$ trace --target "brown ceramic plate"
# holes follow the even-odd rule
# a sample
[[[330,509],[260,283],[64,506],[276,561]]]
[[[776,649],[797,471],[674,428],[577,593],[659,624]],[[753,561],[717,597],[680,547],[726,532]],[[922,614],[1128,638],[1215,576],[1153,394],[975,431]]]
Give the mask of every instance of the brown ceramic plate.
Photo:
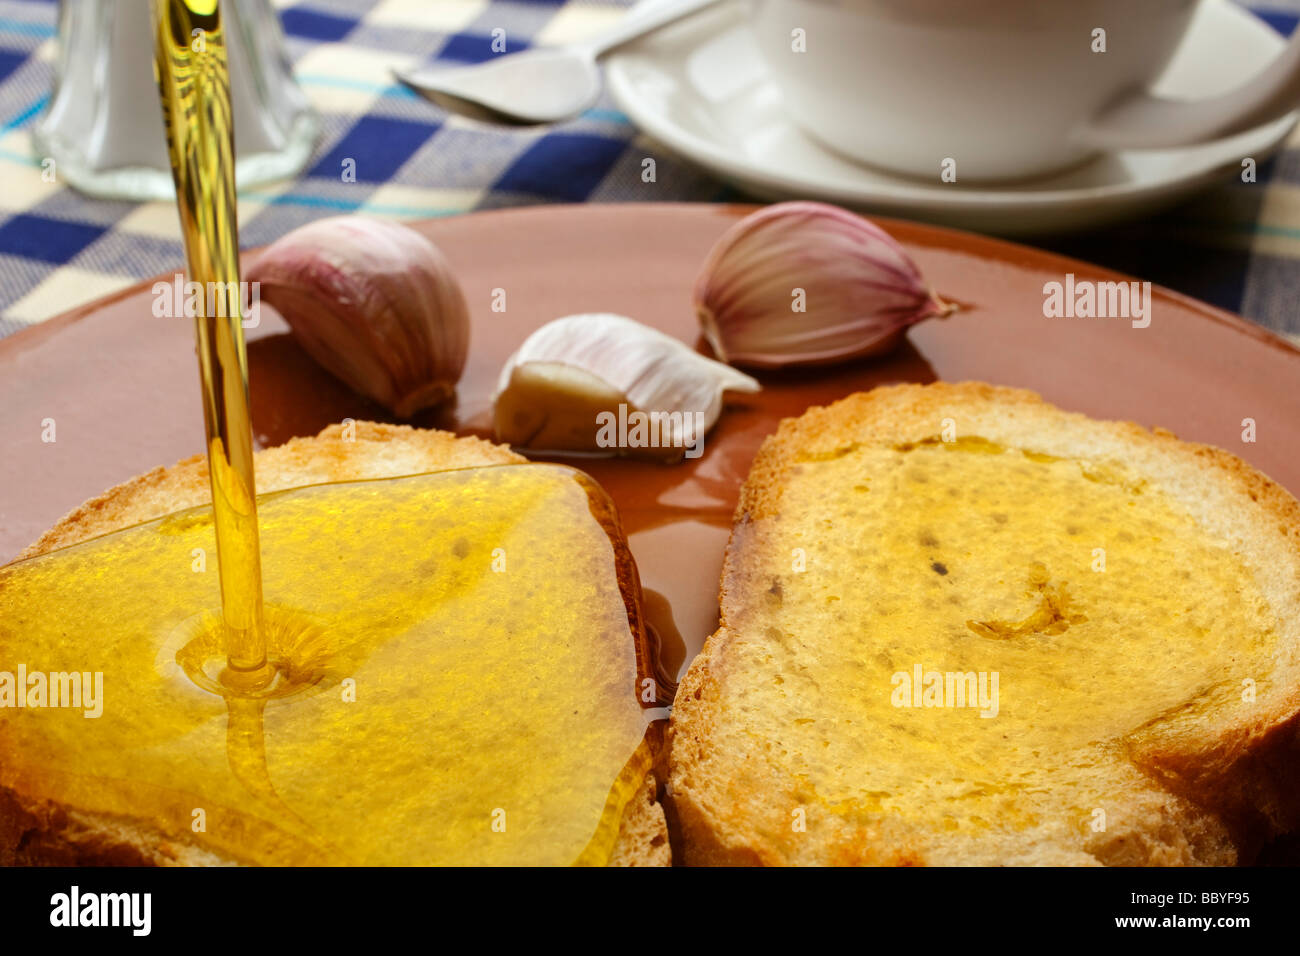
[[[975,379],[1032,389],[1066,409],[1169,428],[1183,438],[1218,445],[1239,455],[1296,493],[1300,481],[1300,350],[1234,316],[1163,289],[1153,289],[1152,324],[1137,330],[1125,319],[1045,318],[1043,285],[1066,275],[1101,281],[1121,278],[1100,268],[1005,242],[907,222],[879,221],[909,248],[940,295],[966,306],[957,316],[916,326],[894,355],[829,369],[762,375],[764,392],[732,402],[698,460],[670,467],[619,460],[579,462],[612,494],[624,521],[647,593],[648,617],[673,651],[670,671],[687,662],[715,626],[718,575],[737,493],[755,451],[781,418],[885,382]],[[9,560],[68,510],[125,478],[202,451],[202,424],[190,321],[153,317],[149,282],[0,342],[0,561]],[[471,354],[454,409],[422,417],[417,423],[489,436],[492,389],[501,363],[532,330],[554,317],[587,310],[624,313],[693,343],[697,337],[690,295],[697,271],[712,242],[751,206],[637,205],[542,207],[485,213],[418,224],[450,257],[474,313]],[[344,388],[303,354],[271,309],[248,335],[255,438],[263,447],[313,433],[346,417],[387,419],[382,410]],[[506,289],[506,312],[491,311],[493,289]],[[1255,419],[1258,441],[1244,444],[1242,420]],[[56,442],[42,443],[42,420],[56,421]]]

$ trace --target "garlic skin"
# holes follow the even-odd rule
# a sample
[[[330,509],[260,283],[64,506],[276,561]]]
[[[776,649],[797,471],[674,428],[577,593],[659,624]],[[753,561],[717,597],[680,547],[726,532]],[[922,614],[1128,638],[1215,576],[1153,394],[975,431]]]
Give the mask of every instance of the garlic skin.
[[[704,334],[720,359],[733,364],[762,369],[825,364],[882,353],[896,346],[906,328],[926,318],[947,315],[956,308],[938,298],[926,285],[917,266],[897,242],[883,230],[860,216],[827,204],[801,201],[773,204],[736,222],[711,249],[694,289],[694,304]],[[796,311],[798,290],[802,290],[805,311]]]
[[[288,322],[301,346],[324,368],[358,392],[382,404],[400,419],[452,398],[467,359],[470,323],[466,301],[445,257],[434,244],[415,231],[397,223],[350,215],[321,219],[292,231],[268,247],[252,264],[245,277],[260,284],[260,298],[273,306]]]
[[[699,354],[683,342],[626,317],[607,313],[573,315],[556,319],[531,334],[505,364],[499,376],[494,405],[496,440],[536,451],[638,456],[665,460],[699,456],[699,442],[720,417],[725,391],[757,392],[761,386],[752,377]],[[665,434],[656,446],[614,445],[601,440],[601,425],[619,415],[622,404],[627,417],[633,413],[658,416]]]

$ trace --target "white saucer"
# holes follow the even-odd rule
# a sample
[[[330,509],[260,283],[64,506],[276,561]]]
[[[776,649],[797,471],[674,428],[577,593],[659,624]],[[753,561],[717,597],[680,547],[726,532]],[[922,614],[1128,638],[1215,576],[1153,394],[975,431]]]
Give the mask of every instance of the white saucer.
[[[621,109],[649,136],[747,192],[767,199],[815,198],[889,214],[989,232],[1019,235],[1084,228],[1135,216],[1174,203],[1197,190],[1239,174],[1243,157],[1261,162],[1283,142],[1296,123],[1297,115],[1203,146],[1165,150],[1134,150],[1107,154],[1065,172],[1026,183],[970,186],[915,180],[856,163],[835,154],[808,137],[788,119],[748,32],[744,5],[730,1],[615,52],[606,59],[607,84]],[[1166,96],[1197,97],[1229,89],[1271,61],[1286,44],[1273,29],[1226,0],[1202,2],[1179,53],[1155,89]]]

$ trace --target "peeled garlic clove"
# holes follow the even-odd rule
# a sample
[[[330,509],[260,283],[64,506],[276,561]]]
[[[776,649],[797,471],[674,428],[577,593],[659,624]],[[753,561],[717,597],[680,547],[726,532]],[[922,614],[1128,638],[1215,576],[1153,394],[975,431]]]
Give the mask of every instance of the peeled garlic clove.
[[[738,221],[721,238],[709,253],[693,294],[703,332],[720,359],[734,364],[759,368],[823,364],[884,352],[896,345],[907,327],[929,317],[947,315],[955,308],[939,299],[927,286],[914,262],[891,236],[864,218],[830,205],[811,202],[790,202],[771,205]]]
[[[724,391],[757,392],[760,386],[752,377],[699,354],[684,343],[626,317],[610,314],[585,314],[556,319],[534,332],[507,362],[500,373],[494,405],[496,439],[515,446],[544,451],[625,454],[669,460],[699,455],[699,443],[721,414]]]
[[[468,305],[447,261],[435,245],[415,231],[400,224],[353,215],[325,218],[294,230],[268,247],[249,269],[246,278],[261,285],[257,293],[286,319],[303,348],[323,367],[358,392],[372,398],[403,419],[451,398],[466,362],[469,338]]]

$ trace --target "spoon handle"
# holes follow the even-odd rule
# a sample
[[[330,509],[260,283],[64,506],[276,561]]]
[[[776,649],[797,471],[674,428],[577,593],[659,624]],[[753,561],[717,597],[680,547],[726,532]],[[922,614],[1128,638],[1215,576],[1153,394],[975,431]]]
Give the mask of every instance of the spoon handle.
[[[608,31],[575,45],[588,51],[595,58],[613,49],[678,20],[711,6],[717,5],[722,0],[658,0],[654,2],[642,1]]]

